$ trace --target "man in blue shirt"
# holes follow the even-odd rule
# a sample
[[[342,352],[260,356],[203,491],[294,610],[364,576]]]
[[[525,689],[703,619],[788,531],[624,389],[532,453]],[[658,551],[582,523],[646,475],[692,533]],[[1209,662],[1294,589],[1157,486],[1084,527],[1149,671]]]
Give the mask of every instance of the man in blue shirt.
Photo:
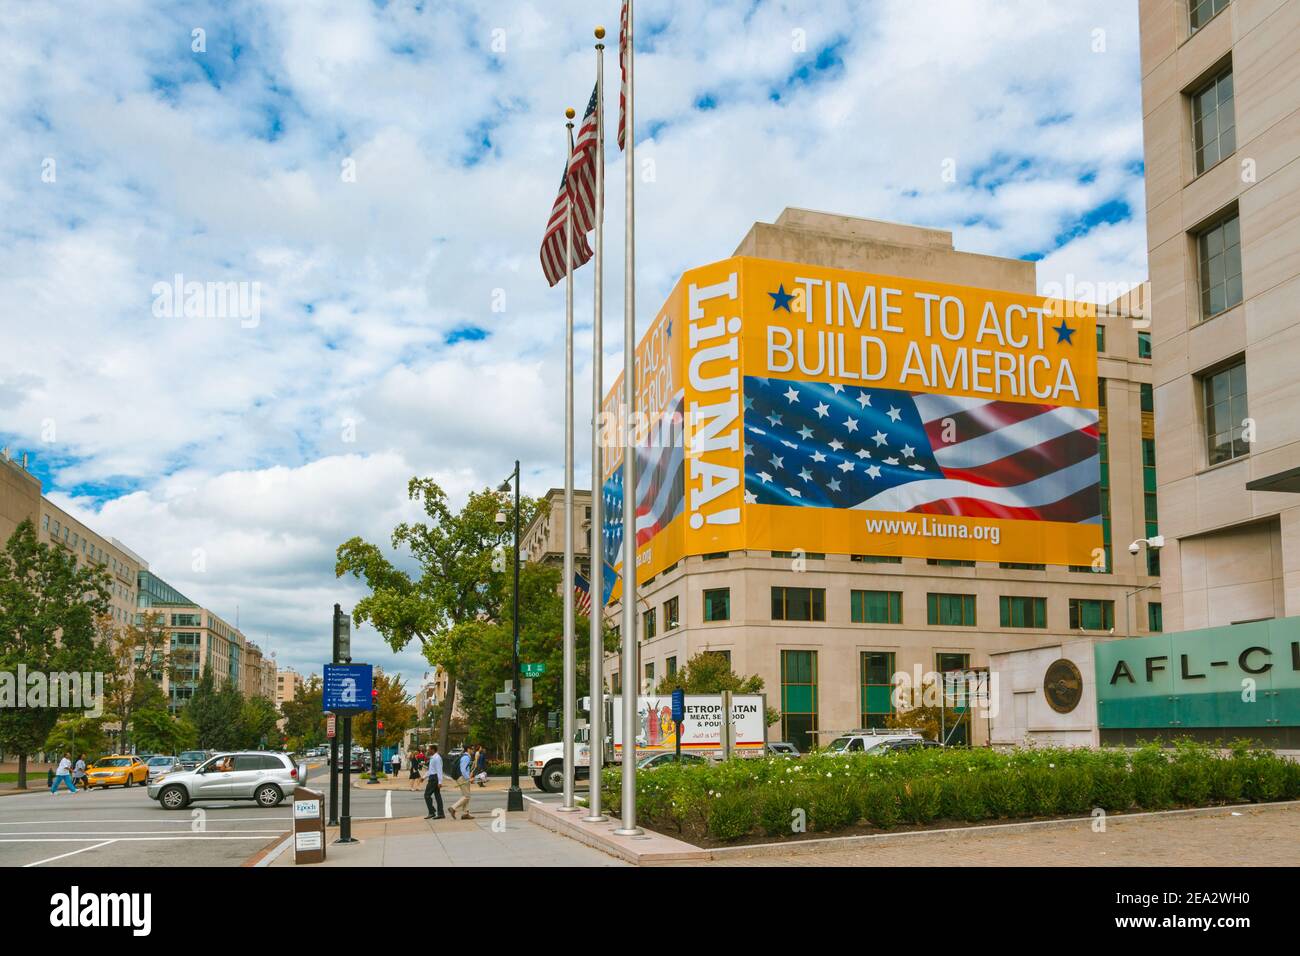
[[[441,756],[436,745],[431,745],[424,797],[428,813],[425,819],[442,819],[445,815],[443,803],[440,790],[443,779],[443,769]],[[433,806],[435,798],[437,806],[436,813]]]
[[[472,747],[467,744],[460,758],[459,767],[459,777],[456,782],[462,796],[449,809],[453,819],[474,819],[468,811],[471,789]],[[457,811],[461,811],[459,817]]]

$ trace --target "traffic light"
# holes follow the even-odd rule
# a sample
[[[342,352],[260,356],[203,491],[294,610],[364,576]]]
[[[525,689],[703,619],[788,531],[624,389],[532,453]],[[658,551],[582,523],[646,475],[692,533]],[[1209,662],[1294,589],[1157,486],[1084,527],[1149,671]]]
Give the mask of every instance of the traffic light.
[[[381,720],[377,722],[377,729],[381,731],[384,729],[384,724],[382,720]]]

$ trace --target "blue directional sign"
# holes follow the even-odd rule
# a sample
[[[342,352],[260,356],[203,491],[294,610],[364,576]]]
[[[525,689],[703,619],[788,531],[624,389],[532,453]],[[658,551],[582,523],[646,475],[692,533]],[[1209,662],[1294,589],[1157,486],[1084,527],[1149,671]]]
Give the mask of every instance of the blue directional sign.
[[[373,666],[368,664],[326,664],[324,668],[323,691],[323,711],[340,713],[369,711],[373,709],[372,691],[373,683]]]
[[[679,688],[672,691],[672,719],[674,723],[681,723],[684,719],[684,704],[685,694],[683,690]]]

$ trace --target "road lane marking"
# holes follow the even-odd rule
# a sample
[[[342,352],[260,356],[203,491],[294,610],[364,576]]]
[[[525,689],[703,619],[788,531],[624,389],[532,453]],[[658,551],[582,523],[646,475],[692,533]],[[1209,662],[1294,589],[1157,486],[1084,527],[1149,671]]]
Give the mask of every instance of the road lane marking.
[[[102,830],[70,831],[61,829],[52,831],[19,831],[5,836],[52,836],[56,835],[73,836],[80,836],[93,838],[106,834],[168,834],[170,831],[158,830]],[[266,829],[209,829],[197,832],[202,833],[264,833],[279,834],[284,832],[282,828]]]
[[[26,821],[0,821],[0,826],[18,826],[48,824],[52,822],[83,823],[97,824],[104,823],[146,823],[190,825],[193,819],[187,815],[173,817],[125,818],[97,819],[59,818],[55,821],[49,819]],[[292,820],[292,814],[277,817],[265,816],[246,818],[236,818],[218,817],[223,822],[266,822],[277,819]]]
[[[265,842],[266,838],[264,834],[253,836],[207,836],[199,834],[187,835],[145,836],[130,836],[112,839],[106,842],[147,842],[154,841],[205,840],[213,841],[234,840],[256,840]],[[86,842],[86,838],[63,838],[41,837],[34,838],[14,837],[0,838],[0,844],[15,843],[53,843]]]
[[[393,791],[388,789],[385,804],[385,819],[392,819],[392,797]]]
[[[98,849],[111,844],[117,841],[109,840],[94,845],[45,859],[26,864],[22,868],[27,868],[37,866],[92,850]]]

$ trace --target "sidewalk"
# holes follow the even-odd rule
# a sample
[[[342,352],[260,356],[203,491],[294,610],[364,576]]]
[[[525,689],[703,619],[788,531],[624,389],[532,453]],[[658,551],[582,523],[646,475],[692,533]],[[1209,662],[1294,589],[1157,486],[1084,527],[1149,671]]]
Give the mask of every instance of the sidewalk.
[[[581,866],[624,866],[623,861],[536,826],[517,813],[504,816],[504,827],[489,814],[470,820],[425,820],[417,817],[355,822],[351,834],[361,842],[344,846],[333,843],[338,839],[338,828],[326,829],[327,857],[325,863],[305,865],[315,867],[449,867],[482,866],[570,867]],[[293,849],[291,844],[268,865],[295,867]]]
[[[369,773],[356,773],[352,775],[353,787],[374,790],[398,790],[411,789],[411,782],[406,772],[402,772],[398,777],[387,777],[374,784],[369,784]],[[510,788],[510,776],[488,777],[485,786],[480,788],[476,783],[473,787],[473,792],[504,792]],[[534,786],[527,774],[521,774],[520,781],[521,788],[532,789]],[[426,782],[421,778],[412,792],[423,792]],[[328,767],[322,766],[320,772],[326,781],[329,776]],[[444,789],[449,786],[454,788],[455,783],[448,778],[444,784]]]

